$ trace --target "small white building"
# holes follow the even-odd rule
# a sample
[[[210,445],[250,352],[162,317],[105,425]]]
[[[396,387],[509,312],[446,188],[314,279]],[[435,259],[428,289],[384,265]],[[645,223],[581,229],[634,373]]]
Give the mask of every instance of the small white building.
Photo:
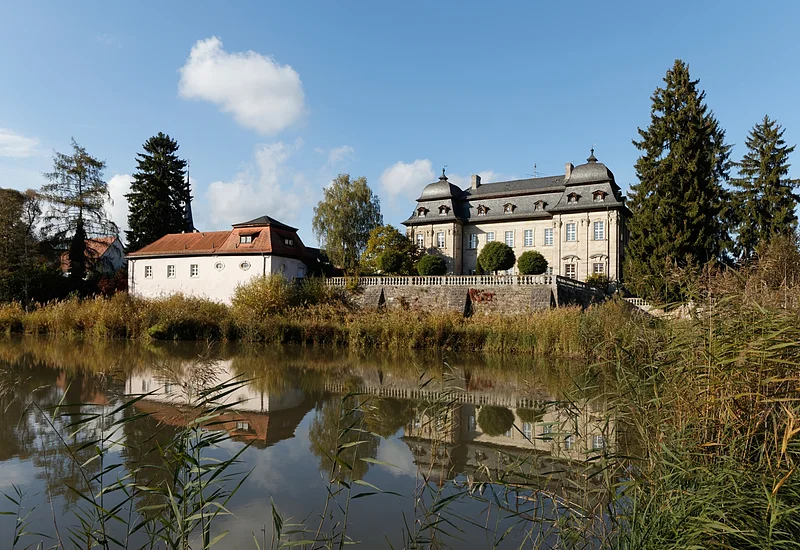
[[[267,216],[234,225],[231,231],[201,232],[169,234],[139,250],[128,254],[128,290],[133,297],[156,298],[179,293],[229,303],[237,286],[256,277],[272,274],[281,274],[290,280],[305,277],[313,255],[312,251],[304,246],[295,229]]]

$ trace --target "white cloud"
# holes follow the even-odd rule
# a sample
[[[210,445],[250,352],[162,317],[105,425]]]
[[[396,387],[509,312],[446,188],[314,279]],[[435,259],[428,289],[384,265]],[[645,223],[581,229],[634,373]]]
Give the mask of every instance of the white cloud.
[[[120,234],[124,239],[124,231],[128,229],[128,218],[129,208],[128,201],[125,195],[130,192],[132,177],[128,174],[116,174],[107,183],[109,192],[111,196],[111,200],[106,203],[106,212],[110,219],[119,226]]]
[[[0,128],[0,157],[8,157],[15,158],[32,156],[36,154],[39,142],[35,139],[26,137],[20,134],[16,133],[9,129]]]
[[[229,53],[224,50],[222,41],[216,36],[195,43],[185,64],[180,69],[179,95],[188,99],[201,99],[217,104],[222,111],[231,114],[239,124],[267,135],[276,133],[290,126],[298,120],[304,111],[304,93],[299,75],[291,66],[278,64],[273,58],[253,51]]]
[[[208,185],[206,196],[210,211],[211,222],[218,227],[240,222],[266,214],[285,221],[295,219],[301,210],[308,208],[311,191],[305,176],[299,173],[294,173],[286,164],[290,157],[302,147],[302,141],[298,140],[295,144],[288,145],[282,142],[260,145],[256,148],[254,163],[238,174],[231,181],[215,181]],[[282,182],[290,181],[292,186],[284,186]]]
[[[351,159],[355,152],[354,148],[348,145],[345,145],[331,149],[327,154],[328,162],[332,167],[346,162]]]
[[[410,163],[398,162],[385,170],[380,177],[380,186],[384,194],[392,198],[404,197],[414,199],[418,197],[425,185],[434,181],[435,175],[432,168],[432,162],[428,159],[417,159]]]

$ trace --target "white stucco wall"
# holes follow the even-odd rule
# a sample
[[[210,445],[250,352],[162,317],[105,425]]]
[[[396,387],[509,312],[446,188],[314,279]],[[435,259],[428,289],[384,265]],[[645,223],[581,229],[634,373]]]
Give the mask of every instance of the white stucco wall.
[[[306,267],[302,261],[296,259],[269,255],[239,255],[234,255],[140,258],[132,257],[128,258],[129,293],[133,296],[145,298],[158,298],[180,293],[184,295],[202,297],[229,304],[237,286],[252,279],[266,274],[281,273],[290,280],[305,277]],[[198,265],[198,273],[196,277],[191,276],[191,265]],[[170,264],[175,267],[174,277],[167,277]],[[146,266],[152,266],[152,277],[145,277]],[[249,269],[241,269],[241,264],[246,261],[250,264]],[[221,264],[222,268],[218,269],[217,264]]]

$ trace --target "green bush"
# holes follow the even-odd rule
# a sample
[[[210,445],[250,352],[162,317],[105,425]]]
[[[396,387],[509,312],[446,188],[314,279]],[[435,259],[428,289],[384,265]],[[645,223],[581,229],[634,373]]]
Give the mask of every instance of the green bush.
[[[516,259],[515,255],[512,249],[504,243],[495,241],[485,244],[478,257],[478,262],[485,272],[496,273],[497,271],[510,269],[514,266]]]
[[[522,421],[527,423],[531,423],[541,422],[544,415],[546,411],[546,407],[542,405],[534,409],[524,408],[520,408],[516,410],[517,414]]]
[[[406,273],[406,265],[408,262],[408,256],[396,250],[384,250],[377,258],[376,262],[378,269],[382,274],[389,275],[400,275]]]
[[[490,436],[497,436],[505,434],[513,427],[514,421],[514,415],[510,409],[504,407],[486,406],[481,407],[478,417],[478,423],[483,433]]]
[[[416,268],[420,276],[436,276],[445,275],[447,272],[447,265],[442,257],[431,255],[425,255],[416,263]]]
[[[586,283],[590,286],[606,292],[608,291],[609,281],[608,277],[604,274],[592,274],[586,278]]]
[[[250,282],[237,286],[232,299],[232,314],[237,323],[245,321],[262,321],[271,315],[282,312],[294,304],[296,300],[296,290],[286,278],[278,274],[254,278]]]
[[[545,273],[548,266],[548,262],[540,252],[536,251],[526,251],[521,255],[517,261],[518,272],[523,275],[537,275]]]

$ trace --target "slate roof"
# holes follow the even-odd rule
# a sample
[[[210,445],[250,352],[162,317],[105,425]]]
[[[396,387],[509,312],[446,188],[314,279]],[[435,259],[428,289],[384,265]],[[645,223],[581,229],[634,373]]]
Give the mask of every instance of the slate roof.
[[[105,254],[118,238],[117,236],[108,236],[104,237],[97,237],[86,239],[85,244],[85,257],[87,264],[92,265]],[[61,268],[63,272],[69,272],[71,265],[69,258],[69,251],[66,251],[61,254],[60,259]]]
[[[234,225],[232,230],[224,231],[169,234],[137,251],[129,253],[129,257],[137,258],[142,257],[180,256],[269,254],[300,259],[304,261],[309,257],[309,253],[294,228],[267,216],[263,216],[254,220]],[[241,236],[252,236],[252,243],[241,243]],[[291,241],[292,245],[286,244],[287,239]]]
[[[611,171],[596,159],[592,153],[586,163],[573,168],[569,179],[565,175],[531,178],[482,184],[475,189],[461,190],[441,178],[436,182],[425,187],[412,216],[402,223],[407,226],[435,224],[450,221],[470,223],[527,219],[546,219],[557,213],[625,208],[624,199]],[[605,192],[604,201],[594,203],[593,194],[598,191]],[[568,195],[575,192],[579,197],[576,203],[568,203]],[[439,215],[439,207],[444,205],[451,208],[445,215]],[[511,212],[504,212],[504,206],[509,203],[514,206]],[[420,207],[428,210],[424,217],[417,214]],[[537,211],[536,204],[539,200],[544,203],[543,209]],[[458,190],[445,192],[445,184]],[[478,215],[479,206],[485,207],[485,214]]]

